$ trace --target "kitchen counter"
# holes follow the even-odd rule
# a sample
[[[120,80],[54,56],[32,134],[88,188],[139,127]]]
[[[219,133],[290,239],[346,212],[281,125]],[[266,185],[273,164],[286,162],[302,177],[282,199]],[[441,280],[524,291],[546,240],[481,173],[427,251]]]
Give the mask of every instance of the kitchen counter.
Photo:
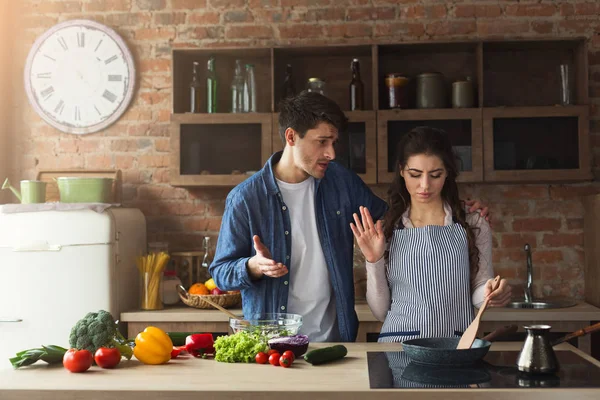
[[[482,318],[479,335],[482,335],[502,326],[512,323],[519,325],[519,331],[523,333],[523,325],[535,323],[551,324],[553,332],[572,332],[587,326],[593,321],[600,321],[600,308],[594,306],[584,302],[579,302],[576,306],[558,309],[525,309],[491,308],[487,309]],[[125,312],[120,315],[120,320],[128,325],[128,336],[132,337],[149,325],[154,325],[169,331],[185,331],[228,332],[228,316],[215,309],[210,310],[197,309],[181,305],[158,311],[137,311]],[[380,332],[381,322],[376,319],[371,312],[365,301],[358,301],[355,307],[359,321],[359,329],[357,342],[367,342],[367,334]],[[590,355],[591,346],[590,335],[579,338],[578,347]],[[243,315],[240,308],[229,310],[237,315]]]
[[[346,343],[349,353],[344,360],[320,366],[312,366],[299,359],[290,369],[276,368],[269,365],[220,363],[210,359],[178,359],[161,366],[146,366],[135,360],[123,361],[115,370],[105,370],[95,367],[82,374],[70,373],[60,366],[51,367],[41,363],[19,370],[13,370],[7,361],[0,368],[0,399],[8,400],[42,399],[46,400],[63,399],[107,400],[112,399],[136,400],[173,399],[270,399],[285,400],[305,399],[309,396],[320,399],[345,399],[354,398],[385,399],[397,399],[401,393],[406,393],[412,400],[425,399],[467,400],[485,397],[496,400],[512,400],[518,395],[527,396],[528,400],[542,399],[547,400],[568,398],[572,400],[600,398],[600,389],[569,389],[565,388],[545,389],[489,389],[485,388],[471,389],[370,389],[367,362],[367,351],[398,351],[402,345],[390,343]],[[491,351],[520,350],[522,343],[516,342],[493,343]],[[566,343],[556,347],[556,351],[573,351],[600,367],[600,363]],[[311,344],[310,349],[330,344]]]

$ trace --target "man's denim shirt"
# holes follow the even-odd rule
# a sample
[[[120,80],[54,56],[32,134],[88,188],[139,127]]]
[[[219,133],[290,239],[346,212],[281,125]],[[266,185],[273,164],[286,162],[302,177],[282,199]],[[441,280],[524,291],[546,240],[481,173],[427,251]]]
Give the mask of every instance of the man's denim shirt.
[[[273,259],[290,268],[292,233],[289,213],[283,200],[272,169],[282,156],[280,152],[274,154],[260,171],[233,189],[228,195],[214,260],[208,270],[221,290],[242,290],[244,316],[249,319],[252,314],[286,312],[287,306],[290,274],[275,278],[265,276],[252,282],[246,267],[248,260],[256,254],[253,244],[253,235],[258,235],[263,243],[271,252]],[[330,162],[323,178],[315,181],[315,209],[318,233],[327,265],[335,299],[341,341],[355,341],[358,328],[358,320],[354,308],[355,304],[353,276],[353,234],[350,228],[353,212],[359,213],[359,206],[367,206],[374,220],[381,219],[387,208],[386,203],[372,192],[357,175],[335,162]],[[301,284],[311,285],[310,281]]]

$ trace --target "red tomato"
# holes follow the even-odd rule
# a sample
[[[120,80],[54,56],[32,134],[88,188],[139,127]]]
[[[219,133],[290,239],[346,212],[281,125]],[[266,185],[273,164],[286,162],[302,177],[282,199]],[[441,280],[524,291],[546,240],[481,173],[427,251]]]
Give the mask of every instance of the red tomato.
[[[63,357],[63,366],[71,372],[83,372],[90,368],[91,364],[92,366],[93,357],[90,351],[86,350],[69,349]]]
[[[274,366],[278,366],[280,365],[279,362],[280,357],[281,357],[279,353],[272,353],[269,357],[269,363]]]
[[[266,353],[262,352],[259,352],[255,357],[255,359],[256,363],[261,364],[265,364],[269,361],[269,357]]]
[[[226,294],[226,292],[221,290],[218,288],[214,288],[211,292],[212,295],[219,295]]]
[[[292,358],[288,356],[284,355],[279,358],[279,363],[282,367],[286,368],[291,366],[293,362],[293,358]]]
[[[279,351],[278,350],[270,349],[267,353],[269,356],[275,353],[279,354]]]
[[[100,347],[96,352],[94,356],[94,361],[95,359],[96,364],[102,368],[113,368],[118,365],[121,359],[120,351],[116,348],[110,348]]]
[[[284,352],[283,351],[282,356],[291,358],[293,362],[294,360],[295,362],[295,356],[293,352],[289,350],[288,350]]]

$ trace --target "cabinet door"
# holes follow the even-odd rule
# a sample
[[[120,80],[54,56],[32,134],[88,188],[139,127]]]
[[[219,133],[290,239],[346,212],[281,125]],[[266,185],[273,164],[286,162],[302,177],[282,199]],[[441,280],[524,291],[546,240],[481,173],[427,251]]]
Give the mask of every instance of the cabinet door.
[[[171,137],[172,158],[171,163],[171,185],[176,186],[235,186],[262,168],[271,154],[271,135],[272,117],[270,113],[253,113],[251,114],[216,114],[212,115],[186,114],[176,114],[172,116]]]
[[[578,180],[591,179],[588,138],[588,106],[554,106],[552,107],[524,107],[483,109],[485,156],[485,180],[509,182],[524,181],[536,182],[543,181]]]
[[[39,347],[43,344],[52,344],[68,348],[70,332],[75,323],[89,312],[102,309],[110,311],[113,298],[111,294],[112,278],[109,267],[114,256],[108,244],[96,246],[66,246],[57,251],[14,251],[8,248],[0,248],[0,257],[3,261],[0,265],[0,272],[3,278],[0,282],[0,358],[6,361],[20,350]]]
[[[402,137],[412,129],[419,126],[429,126],[445,130],[448,134],[458,160],[459,171],[458,182],[477,182],[483,180],[483,161],[482,156],[483,150],[481,130],[481,109],[437,109],[435,110],[386,110],[378,112],[378,183],[391,183],[394,177],[397,158],[397,147]]]

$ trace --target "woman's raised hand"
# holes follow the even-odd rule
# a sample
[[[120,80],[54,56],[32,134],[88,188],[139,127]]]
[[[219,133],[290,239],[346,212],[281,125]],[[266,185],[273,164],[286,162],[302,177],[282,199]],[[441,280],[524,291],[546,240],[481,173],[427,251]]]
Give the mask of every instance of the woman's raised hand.
[[[350,223],[350,226],[360,248],[367,261],[373,263],[377,261],[383,257],[385,249],[385,238],[383,233],[381,221],[379,220],[375,225],[371,215],[366,207],[360,206],[361,219],[359,220],[358,216],[355,212],[353,215],[355,223]]]

